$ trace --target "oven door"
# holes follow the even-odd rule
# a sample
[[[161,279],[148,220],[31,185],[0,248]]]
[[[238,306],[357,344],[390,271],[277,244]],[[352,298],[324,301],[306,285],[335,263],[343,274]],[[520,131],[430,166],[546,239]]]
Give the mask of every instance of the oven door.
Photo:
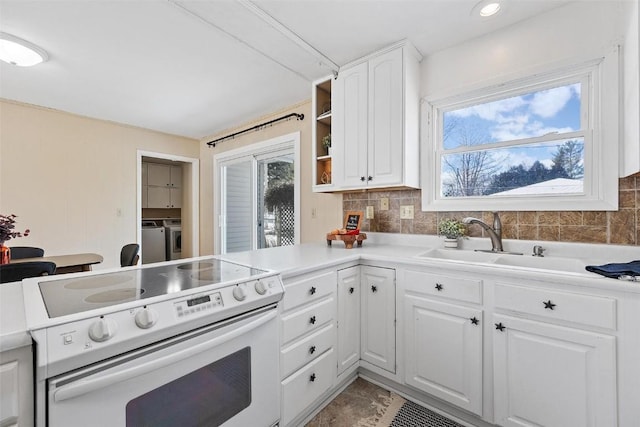
[[[277,312],[274,306],[246,317],[206,327],[135,351],[104,362],[53,378],[47,382],[48,426],[124,426],[129,427],[154,426],[207,426],[272,426],[278,424],[280,403]]]

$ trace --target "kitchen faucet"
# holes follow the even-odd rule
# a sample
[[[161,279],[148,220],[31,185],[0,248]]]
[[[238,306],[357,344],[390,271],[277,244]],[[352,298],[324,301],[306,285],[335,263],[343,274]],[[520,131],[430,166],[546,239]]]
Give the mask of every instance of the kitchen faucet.
[[[501,233],[501,222],[499,217],[498,212],[493,212],[493,229],[488,225],[479,219],[472,217],[468,217],[463,219],[463,223],[468,224],[478,224],[488,233],[491,240],[492,246],[491,252],[504,252],[502,244]]]

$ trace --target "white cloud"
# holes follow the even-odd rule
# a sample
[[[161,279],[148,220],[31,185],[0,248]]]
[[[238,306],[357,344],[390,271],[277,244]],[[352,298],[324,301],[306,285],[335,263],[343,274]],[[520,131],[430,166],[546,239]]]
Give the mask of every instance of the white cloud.
[[[579,92],[579,86],[577,83],[576,85],[559,87],[546,90],[535,93],[530,103],[529,108],[532,113],[544,118],[549,118],[555,116],[558,112],[562,110],[572,97],[574,93]]]
[[[465,117],[476,116],[485,120],[492,121],[498,121],[502,114],[503,113],[511,113],[515,110],[527,104],[525,100],[519,96],[478,105],[450,112],[449,114],[458,117]]]

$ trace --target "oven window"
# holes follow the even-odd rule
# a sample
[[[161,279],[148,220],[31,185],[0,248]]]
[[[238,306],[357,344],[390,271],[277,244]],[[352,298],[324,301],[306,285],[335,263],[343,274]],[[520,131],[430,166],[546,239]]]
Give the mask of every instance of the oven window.
[[[201,427],[219,426],[250,405],[251,401],[251,347],[245,347],[237,352],[129,401],[126,407],[126,427],[152,426],[157,427]]]

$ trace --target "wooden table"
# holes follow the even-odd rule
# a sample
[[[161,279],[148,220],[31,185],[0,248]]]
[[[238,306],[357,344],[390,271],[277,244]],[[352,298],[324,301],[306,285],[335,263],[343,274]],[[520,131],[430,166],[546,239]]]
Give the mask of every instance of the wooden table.
[[[101,255],[93,253],[82,253],[78,254],[74,254],[54,256],[38,257],[32,258],[12,259],[9,263],[48,261],[56,264],[56,274],[74,273],[75,272],[91,271],[91,265],[103,262],[103,258]]]

